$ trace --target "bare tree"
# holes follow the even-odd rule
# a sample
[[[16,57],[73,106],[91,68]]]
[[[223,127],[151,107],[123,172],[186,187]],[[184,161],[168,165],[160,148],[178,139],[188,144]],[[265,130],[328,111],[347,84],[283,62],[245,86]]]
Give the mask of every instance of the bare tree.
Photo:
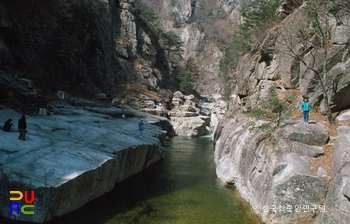
[[[328,70],[327,63],[329,59],[329,51],[332,46],[331,34],[332,30],[332,26],[335,18],[331,11],[335,0],[314,0],[312,1],[308,1],[304,9],[307,15],[306,20],[297,21],[304,24],[299,24],[298,32],[286,32],[286,29],[277,39],[277,43],[281,44],[284,49],[280,50],[281,54],[286,54],[297,60],[305,66],[307,70],[312,71],[320,84],[323,94],[324,104],[327,114],[328,121],[332,126],[335,122],[332,114],[329,97],[332,90],[334,92],[334,82],[340,77],[331,77]]]

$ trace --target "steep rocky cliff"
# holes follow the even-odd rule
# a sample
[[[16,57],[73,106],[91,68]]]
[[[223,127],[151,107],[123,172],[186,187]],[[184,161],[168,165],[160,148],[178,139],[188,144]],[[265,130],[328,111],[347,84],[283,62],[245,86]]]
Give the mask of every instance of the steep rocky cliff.
[[[267,223],[349,223],[349,216],[347,211],[350,205],[348,198],[348,190],[345,186],[349,175],[347,166],[348,150],[345,149],[348,143],[347,127],[339,128],[340,133],[334,145],[333,173],[334,179],[327,183],[330,179],[328,175],[311,172],[313,158],[323,155],[320,145],[329,144],[332,148],[334,144],[328,142],[328,133],[323,127],[323,121],[316,121],[309,125],[305,124],[300,120],[287,121],[275,131],[256,127],[271,121],[260,121],[241,113],[258,107],[264,98],[270,98],[268,90],[272,88],[277,89],[281,98],[289,94],[297,96],[294,106],[298,110],[302,97],[309,97],[315,111],[327,114],[327,97],[331,112],[339,112],[350,107],[348,97],[350,85],[349,81],[350,75],[348,65],[350,61],[349,54],[349,6],[347,1],[336,1],[338,5],[319,5],[313,8],[319,10],[310,15],[309,4],[317,1],[283,1],[278,11],[281,20],[268,30],[260,42],[255,45],[251,51],[242,57],[236,68],[232,73],[235,78],[233,85],[234,92],[241,100],[230,102],[231,108],[220,123],[215,135],[216,144],[215,155],[218,177],[226,183],[235,185],[243,198],[249,202],[255,212]],[[317,37],[323,28],[329,33],[322,41]],[[317,16],[320,29],[316,29],[318,23],[310,21],[310,16]]]
[[[333,113],[350,107],[350,102],[345,95],[349,94],[350,85],[349,78],[349,40],[350,32],[349,9],[341,8],[327,13],[327,23],[321,26],[328,26],[326,31],[330,33],[327,46],[325,50],[311,44],[312,40],[305,41],[305,38],[317,38],[311,34],[319,31],[312,27],[311,21],[308,18],[307,6],[306,2],[299,7],[299,4],[290,4],[289,8],[284,14],[293,12],[273,28],[269,29],[265,38],[240,62],[235,74],[236,78],[235,92],[240,96],[244,97],[247,108],[255,107],[257,98],[261,89],[268,88],[274,83],[281,89],[297,89],[301,91],[301,95],[305,97],[309,97],[310,101],[315,107],[319,107],[322,113],[326,113],[324,92],[322,89],[320,78],[317,76],[316,71],[324,79],[331,80],[325,86],[331,109]],[[303,32],[309,32],[308,36],[299,34]],[[283,1],[282,5],[286,3],[295,1]],[[291,7],[296,7],[292,12]],[[284,10],[282,6],[279,10]],[[328,82],[323,80],[324,83]]]
[[[4,70],[9,74],[16,74],[24,78],[28,78],[43,84],[50,90],[64,90],[72,92],[87,92],[100,99],[117,97],[117,99],[136,107],[153,107],[147,101],[163,101],[168,102],[171,98],[171,92],[177,90],[176,72],[187,58],[194,57],[198,65],[200,77],[195,87],[200,94],[209,94],[221,91],[219,73],[219,62],[224,53],[220,48],[228,42],[235,26],[229,24],[237,24],[240,19],[238,9],[240,1],[193,1],[189,0],[179,1],[140,1],[131,0],[115,1],[100,0],[96,1],[85,0],[81,1],[51,0],[15,1],[6,0],[1,2],[0,8],[1,12],[0,23],[1,34],[0,39],[1,47],[0,70]],[[161,34],[173,30],[181,39],[183,46],[180,52],[173,52],[172,47],[168,45]],[[155,12],[155,21],[146,16],[148,12]],[[8,88],[2,88],[2,95],[7,95]]]
[[[71,94],[78,94],[118,105],[122,104],[137,108],[154,109],[160,101],[166,109],[173,109],[171,101],[173,94],[179,87],[178,74],[188,58],[194,58],[198,71],[199,77],[194,86],[196,96],[201,95],[213,100],[210,95],[222,92],[222,81],[219,70],[219,65],[226,45],[230,42],[231,36],[241,19],[239,8],[242,1],[218,1],[214,0],[202,1],[185,0],[183,1],[159,0],[145,1],[124,0],[120,1],[93,1],[39,0],[14,2],[7,0],[0,3],[1,14],[0,23],[1,31],[0,44],[2,53],[0,60],[0,99],[3,104],[11,106],[20,112],[37,113],[39,109],[47,107],[47,100],[42,99],[58,90],[63,90]],[[163,37],[172,32],[180,38],[181,50],[170,43],[174,37]],[[16,84],[24,80],[30,84],[29,88]],[[190,120],[183,128],[192,127]],[[191,133],[185,130],[180,133]],[[199,134],[207,132],[203,130]],[[9,96],[10,91],[13,97]],[[201,119],[196,123],[201,123]]]
[[[171,66],[164,51],[160,45],[158,35],[146,25],[134,5],[135,1],[39,1],[2,1],[1,6],[2,15],[1,22],[1,43],[2,49],[1,68],[9,73],[19,73],[24,77],[32,79],[39,83],[43,83],[51,90],[64,89],[73,92],[83,91],[95,94],[103,94],[113,96],[128,94],[127,90],[131,90],[136,95],[148,90],[152,92],[158,88],[169,89],[176,87]],[[150,97],[151,93],[143,98]],[[160,98],[157,95],[154,99]]]
[[[20,0],[16,1],[6,0],[0,2],[0,66],[1,100],[5,100],[11,88],[10,78],[28,78],[37,83],[43,83],[50,92],[63,89],[75,93],[86,92],[97,98],[141,108],[154,107],[157,102],[163,101],[165,107],[170,107],[173,94],[178,88],[176,75],[179,69],[190,56],[195,58],[200,75],[194,89],[201,95],[223,93],[223,83],[227,84],[235,95],[235,102],[231,101],[229,105],[231,109],[221,121],[216,133],[216,147],[215,156],[219,178],[228,183],[235,183],[242,196],[251,204],[266,222],[313,222],[326,195],[326,181],[310,172],[310,165],[305,159],[319,156],[323,151],[318,147],[325,144],[328,138],[321,123],[306,128],[298,123],[286,123],[285,129],[270,136],[268,132],[250,128],[254,121],[240,113],[258,107],[260,98],[268,97],[270,87],[277,88],[282,95],[298,95],[294,106],[298,105],[302,96],[309,97],[314,109],[327,113],[327,103],[333,113],[350,107],[350,76],[349,72],[350,60],[349,44],[350,36],[349,2],[342,0],[337,0],[338,7],[328,5],[317,11],[321,27],[327,29],[322,39],[310,20],[306,5],[317,1],[282,0],[277,11],[279,19],[270,27],[259,34],[260,38],[250,51],[243,55],[224,80],[219,72],[220,61],[223,57],[239,24],[245,22],[239,10],[244,0],[209,0],[205,1],[185,0],[180,1],[166,0],[57,0]],[[295,212],[296,205],[316,205],[318,209],[308,213],[264,211],[263,206],[293,206]],[[316,217],[318,221],[331,220],[332,214],[343,214],[340,210],[348,205],[347,188],[343,188],[342,208],[333,206],[329,214]],[[331,184],[332,193],[338,192],[337,184],[346,182],[346,162],[334,175],[335,179]],[[171,44],[163,36],[171,30],[180,37],[182,48]],[[326,204],[336,200],[336,194],[327,194]],[[196,108],[187,106],[183,110],[197,112]],[[308,129],[304,132],[295,132],[294,128]]]

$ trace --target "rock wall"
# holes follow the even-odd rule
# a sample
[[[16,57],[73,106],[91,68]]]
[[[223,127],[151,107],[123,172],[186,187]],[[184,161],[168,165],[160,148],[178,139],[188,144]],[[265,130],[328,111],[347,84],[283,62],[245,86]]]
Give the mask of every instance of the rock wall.
[[[325,203],[326,207],[326,212],[319,215],[314,223],[320,224],[341,223],[350,223],[350,187],[350,181],[349,177],[350,173],[350,128],[346,126],[339,127],[339,134],[337,138],[334,146],[333,169],[333,175],[334,177],[330,184],[328,192]]]
[[[254,108],[262,90],[265,88],[267,82],[270,86],[274,85],[279,89],[296,89],[300,90],[301,95],[309,98],[314,108],[318,108],[322,113],[326,113],[323,90],[319,79],[314,72],[301,62],[303,61],[310,67],[318,71],[326,84],[326,90],[329,97],[329,102],[332,112],[340,111],[350,106],[350,102],[347,97],[342,97],[348,95],[350,74],[348,69],[350,61],[349,46],[349,21],[350,15],[346,9],[340,9],[336,11],[329,12],[329,31],[331,34],[331,38],[328,43],[326,64],[327,74],[323,72],[323,65],[325,53],[316,47],[311,47],[307,49],[305,42],[299,34],[302,32],[313,32],[307,18],[307,13],[305,9],[307,3],[302,1],[283,1],[280,8],[281,18],[285,18],[278,25],[268,30],[266,37],[248,54],[243,58],[239,64],[235,75],[237,80],[234,93],[243,98],[243,104],[247,109]],[[293,55],[291,49],[297,54]]]
[[[172,70],[166,55],[159,42],[159,36],[143,21],[139,11],[135,7],[135,1],[107,1],[103,0],[95,1],[68,1],[64,0],[54,1],[44,1],[40,0],[31,2],[21,0],[16,2],[6,0],[1,2],[0,8],[1,12],[0,25],[1,32],[0,39],[2,55],[0,59],[0,70],[22,73],[22,76],[43,82],[50,89],[62,88],[66,90],[73,86],[77,89],[86,91],[97,96],[120,95],[129,88],[126,84],[133,83],[133,88],[139,92],[143,88],[154,92],[157,88],[164,89],[171,89],[176,86],[174,78],[171,74]],[[113,86],[121,91],[117,93]]]
[[[322,146],[330,139],[322,123],[318,123],[306,126],[299,120],[295,122],[289,122],[278,132],[273,134],[266,131],[254,128],[254,123],[264,121],[255,121],[243,115],[241,111],[245,111],[258,107],[260,98],[267,98],[270,87],[276,88],[279,93],[290,93],[297,95],[295,107],[299,108],[301,97],[309,97],[314,109],[326,114],[323,89],[320,80],[313,69],[319,73],[323,82],[328,83],[326,90],[332,112],[342,111],[350,106],[348,99],[349,81],[350,74],[348,69],[349,59],[349,12],[345,6],[328,12],[328,23],[331,36],[327,43],[327,57],[317,46],[310,47],[299,35],[301,31],[313,33],[312,26],[307,18],[306,5],[308,1],[282,1],[278,11],[281,22],[272,27],[256,46],[242,58],[231,76],[235,79],[233,92],[240,98],[239,109],[233,103],[213,136],[216,141],[215,158],[218,177],[227,184],[234,184],[242,197],[249,202],[253,211],[259,215],[265,223],[348,223],[349,198],[347,184],[349,170],[347,166],[348,156],[348,128],[341,128],[335,145],[334,160],[334,178],[328,190],[326,181],[331,178],[319,170],[317,175],[311,172],[311,164],[306,160],[323,154]],[[325,61],[326,69],[322,66]],[[292,49],[296,54],[291,54]]]
[[[240,108],[227,113],[225,117],[220,123],[214,137],[216,141],[215,150],[215,160],[217,167],[216,171],[219,178],[224,182],[228,184],[234,184],[240,194],[250,205],[253,211],[261,217],[264,222],[269,223],[311,223],[315,220],[315,216],[323,210],[324,206],[322,202],[326,196],[326,188],[327,184],[321,177],[317,176],[311,172],[311,166],[307,160],[323,153],[323,149],[318,146],[325,144],[329,137],[327,132],[323,128],[322,122],[306,126],[300,121],[293,123],[287,124],[285,128],[276,133],[271,136],[269,131],[253,128],[253,121],[241,113]],[[300,136],[307,135],[312,141],[312,145],[306,141],[302,141],[292,136]],[[311,133],[319,133],[315,136]]]
[[[234,31],[228,26],[230,22],[237,23],[240,17],[238,9],[241,1],[211,1],[207,6],[205,2],[187,0],[183,1],[142,1],[128,0],[112,1],[100,0],[96,1],[88,0],[81,1],[53,0],[46,1],[42,0],[31,2],[20,0],[15,3],[9,0],[3,0],[0,6],[1,15],[0,20],[0,49],[2,53],[0,59],[0,70],[19,73],[24,77],[43,82],[51,89],[62,88],[66,90],[73,86],[93,94],[98,98],[117,97],[123,98],[133,106],[145,107],[143,103],[133,103],[153,100],[160,101],[168,98],[169,92],[177,89],[176,71],[188,57],[194,57],[197,63],[201,77],[196,84],[196,90],[204,94],[220,92],[219,61],[223,55],[220,41],[227,41],[227,37]],[[170,31],[176,31],[183,43],[182,50],[179,55],[169,53],[160,33]],[[153,23],[144,18],[143,12],[151,9],[159,19]],[[213,20],[217,24],[212,26]],[[224,36],[221,32],[226,32]]]

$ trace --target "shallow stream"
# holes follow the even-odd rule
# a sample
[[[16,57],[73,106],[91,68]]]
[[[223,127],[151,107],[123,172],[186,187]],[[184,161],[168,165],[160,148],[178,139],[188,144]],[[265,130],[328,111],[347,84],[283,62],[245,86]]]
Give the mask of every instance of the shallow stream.
[[[166,223],[179,224],[236,224],[248,224],[260,223],[259,219],[253,214],[247,204],[241,200],[237,192],[234,188],[225,187],[217,178],[215,172],[215,163],[213,158],[214,150],[211,138],[197,138],[175,137],[168,142],[164,160],[151,166],[146,170],[116,185],[113,191],[89,203],[80,209],[51,222],[56,224],[61,223],[91,223],[118,224],[127,223],[162,224]]]

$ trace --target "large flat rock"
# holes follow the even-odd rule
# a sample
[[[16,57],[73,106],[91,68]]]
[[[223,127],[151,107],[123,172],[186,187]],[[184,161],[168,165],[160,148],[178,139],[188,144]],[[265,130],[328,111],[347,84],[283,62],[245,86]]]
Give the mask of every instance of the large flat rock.
[[[285,130],[284,131],[284,138],[291,141],[294,141],[302,143],[309,145],[320,146],[324,145],[328,140],[329,139],[329,135],[326,129],[324,128],[322,123],[316,122],[310,122],[310,124],[305,124],[301,122],[294,123],[296,124],[286,126]]]
[[[141,171],[151,164],[162,159],[162,153],[159,149],[159,138],[165,135],[165,131],[156,126],[149,124],[146,118],[144,136],[140,137],[138,131],[138,123],[140,118],[117,119],[107,115],[95,113],[65,105],[61,106],[62,115],[46,116],[27,116],[28,131],[27,136],[27,141],[18,140],[17,128],[11,132],[0,131],[0,211],[2,216],[24,221],[29,221],[41,223],[51,219],[56,216],[60,216],[80,207],[89,201],[113,189],[116,183]],[[20,191],[35,190],[34,215],[14,214],[9,214],[10,194],[11,189]],[[17,121],[21,115],[13,111],[7,110],[0,110],[0,120],[4,122],[11,117],[17,127]],[[24,200],[20,201],[21,206],[25,204]],[[156,122],[153,117],[151,122]]]
[[[283,139],[279,139],[276,149],[285,153],[291,152],[303,157],[310,158],[315,158],[321,155],[324,155],[324,150],[321,148],[323,147],[316,146],[312,146],[302,143],[294,141],[291,141]]]

